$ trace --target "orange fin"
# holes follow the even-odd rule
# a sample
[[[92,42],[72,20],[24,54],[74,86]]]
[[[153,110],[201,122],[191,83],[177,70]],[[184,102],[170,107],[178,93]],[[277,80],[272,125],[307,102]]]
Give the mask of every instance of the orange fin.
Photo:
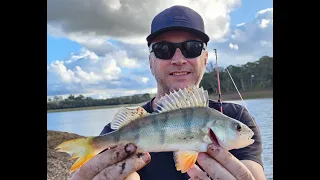
[[[199,152],[193,151],[177,151],[175,152],[174,153],[174,158],[176,169],[177,171],[181,171],[183,173],[187,172],[195,163],[197,159],[198,153]]]
[[[88,137],[84,138],[79,138],[66,141],[62,143],[55,148],[58,152],[65,152],[71,155],[73,157],[69,158],[72,159],[79,158],[73,165],[70,170],[70,172],[73,172],[79,168],[89,160],[99,153],[100,152],[99,150],[94,148],[92,141],[93,137]]]

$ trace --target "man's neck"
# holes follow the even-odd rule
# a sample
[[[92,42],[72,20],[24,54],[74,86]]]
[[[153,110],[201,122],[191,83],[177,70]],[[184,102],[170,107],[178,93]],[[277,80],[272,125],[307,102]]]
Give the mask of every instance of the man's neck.
[[[152,102],[152,108],[155,108],[156,107],[156,103],[162,98],[160,97],[163,97],[166,93],[169,94],[169,90],[165,90],[163,87],[159,86],[157,88],[157,92],[156,96]]]
[[[155,108],[156,106],[156,104],[164,94],[163,95],[159,94],[159,91],[156,95],[156,96],[152,102],[152,108]]]

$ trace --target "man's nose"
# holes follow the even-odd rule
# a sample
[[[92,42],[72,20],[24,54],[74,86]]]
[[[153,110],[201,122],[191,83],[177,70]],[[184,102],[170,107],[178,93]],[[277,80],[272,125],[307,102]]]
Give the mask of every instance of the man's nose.
[[[174,55],[171,60],[171,64],[175,64],[180,65],[185,64],[187,62],[180,49],[178,48],[177,48]]]

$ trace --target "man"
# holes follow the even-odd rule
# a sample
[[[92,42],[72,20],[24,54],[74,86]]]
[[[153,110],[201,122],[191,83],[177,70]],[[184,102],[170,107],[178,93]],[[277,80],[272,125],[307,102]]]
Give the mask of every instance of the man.
[[[250,180],[254,179],[259,180],[265,179],[261,157],[262,150],[260,133],[258,127],[256,127],[247,110],[239,105],[228,103],[223,103],[223,113],[229,116],[239,120],[248,125],[255,133],[254,137],[255,143],[242,149],[227,151],[219,147],[212,145],[208,148],[208,152],[199,154],[196,164],[186,173],[182,173],[176,170],[174,163],[172,152],[146,153],[142,156],[129,156],[136,153],[136,145],[120,145],[111,149],[101,153],[89,161],[74,174],[73,179],[148,179],[152,180],[163,179],[167,180],[188,179],[211,179],[229,180],[233,179],[242,180]],[[189,8],[182,6],[174,6],[159,13],[153,20],[151,27],[151,33],[147,38],[150,53],[149,57],[150,69],[157,82],[157,94],[153,99],[143,106],[145,110],[151,113],[155,107],[155,104],[163,95],[171,90],[187,87],[189,85],[199,85],[204,73],[208,58],[208,52],[206,48],[209,39],[204,30],[204,25],[202,17],[196,12]],[[210,100],[210,107],[219,110],[220,103]],[[100,134],[104,134],[112,131],[108,123]],[[171,43],[180,43],[175,46]]]

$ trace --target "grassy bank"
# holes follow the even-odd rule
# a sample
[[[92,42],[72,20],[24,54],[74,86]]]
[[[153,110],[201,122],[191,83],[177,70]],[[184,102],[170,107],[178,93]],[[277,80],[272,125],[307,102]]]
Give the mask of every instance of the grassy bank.
[[[143,104],[145,103],[141,103],[137,104],[122,104],[118,105],[98,106],[87,107],[75,108],[65,109],[51,110],[47,110],[47,113],[54,112],[76,111],[85,110],[101,109],[112,108],[123,107],[134,106],[138,106]],[[262,91],[256,91],[240,92],[243,99],[248,99],[265,98],[269,98],[273,97],[273,90],[264,90]],[[234,93],[223,93],[222,95],[222,99],[223,101],[236,100],[242,100],[237,92]],[[218,95],[216,94],[210,94],[209,97],[211,99],[217,100],[218,99]]]
[[[240,92],[243,99],[249,99],[266,98],[272,98],[273,96],[273,90],[271,89],[272,90],[255,91],[248,91]],[[222,93],[222,99],[223,101],[238,100],[242,100],[237,92],[234,93]],[[216,94],[210,94],[209,97],[211,99],[217,100],[218,99],[218,95]]]
[[[123,107],[138,106],[142,104],[143,104],[145,103],[141,103],[137,104],[124,104],[116,105],[100,106],[92,106],[88,107],[72,108],[61,109],[53,110],[47,110],[47,113],[54,112],[61,112],[72,111],[89,110],[99,109],[114,108]]]

